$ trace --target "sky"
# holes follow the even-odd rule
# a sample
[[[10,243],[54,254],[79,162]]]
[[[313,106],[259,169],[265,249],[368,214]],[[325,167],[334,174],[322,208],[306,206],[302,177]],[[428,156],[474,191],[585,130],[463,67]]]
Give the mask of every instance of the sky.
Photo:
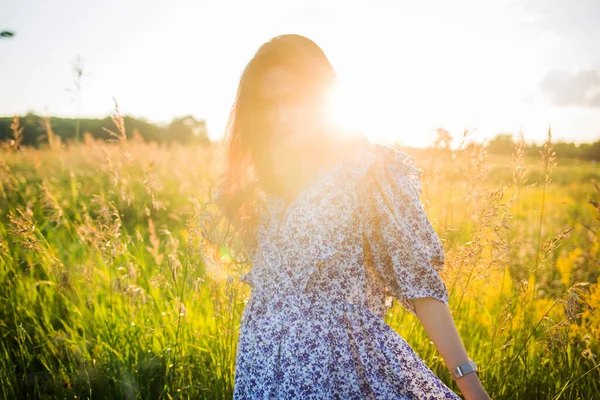
[[[496,134],[523,132],[526,142],[543,143],[551,127],[553,140],[591,142],[600,139],[600,52],[597,41],[600,36],[600,0],[455,0],[451,2],[443,0],[305,0],[301,1],[267,0],[240,1],[222,0],[122,0],[86,1],[0,0],[0,30],[12,30],[16,36],[0,39],[0,116],[22,115],[29,111],[60,117],[77,117],[78,109],[75,99],[73,65],[78,55],[83,60],[80,117],[106,117],[114,108],[113,96],[123,114],[163,123],[188,114],[206,119],[210,138],[221,138],[242,71],[260,45],[280,33],[298,33],[313,39],[324,51],[336,70],[340,81],[338,118],[363,130],[375,142],[394,142],[420,147],[432,144],[438,126],[447,130],[458,139],[467,128],[473,140],[492,139]]]

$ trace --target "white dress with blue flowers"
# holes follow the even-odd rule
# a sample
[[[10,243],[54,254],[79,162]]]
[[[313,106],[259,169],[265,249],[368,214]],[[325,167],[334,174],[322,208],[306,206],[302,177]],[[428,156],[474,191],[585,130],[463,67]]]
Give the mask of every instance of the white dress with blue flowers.
[[[385,145],[369,143],[357,152],[319,173],[288,205],[282,197],[268,196],[262,225],[257,230],[257,247],[251,252],[252,269],[241,277],[251,288],[251,296],[243,312],[237,346],[234,391],[234,399],[458,399],[458,395],[441,381],[398,333],[385,323],[384,318],[393,296],[410,312],[416,314],[410,298],[432,297],[448,305],[448,291],[439,274],[444,264],[444,249],[421,204],[421,180],[412,157]]]

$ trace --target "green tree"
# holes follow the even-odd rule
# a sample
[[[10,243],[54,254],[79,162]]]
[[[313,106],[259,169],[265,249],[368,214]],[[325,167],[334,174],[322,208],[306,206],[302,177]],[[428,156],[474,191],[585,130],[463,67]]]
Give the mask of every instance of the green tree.
[[[492,154],[512,154],[514,148],[513,135],[509,133],[503,133],[499,134],[489,141],[488,152]]]
[[[197,142],[208,143],[209,141],[207,133],[206,122],[205,120],[199,120],[191,115],[185,116],[173,119],[167,130],[167,140],[180,142],[184,143],[188,143],[193,141]]]

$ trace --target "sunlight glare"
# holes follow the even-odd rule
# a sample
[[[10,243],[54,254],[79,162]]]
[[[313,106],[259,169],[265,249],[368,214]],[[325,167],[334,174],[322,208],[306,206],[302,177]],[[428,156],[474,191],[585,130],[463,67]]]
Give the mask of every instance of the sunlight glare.
[[[356,91],[348,85],[339,81],[331,90],[328,105],[328,116],[331,122],[342,135],[351,135],[359,133],[366,133],[368,121],[367,122],[366,108],[357,101]]]

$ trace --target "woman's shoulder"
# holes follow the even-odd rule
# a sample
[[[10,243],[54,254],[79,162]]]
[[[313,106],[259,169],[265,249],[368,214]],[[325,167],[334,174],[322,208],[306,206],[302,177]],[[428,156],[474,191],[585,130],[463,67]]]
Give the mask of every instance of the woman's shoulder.
[[[367,175],[374,168],[398,170],[405,173],[419,173],[414,165],[415,161],[414,157],[402,151],[384,144],[367,141],[360,144],[358,150],[352,153],[346,166],[345,170],[358,178]]]

